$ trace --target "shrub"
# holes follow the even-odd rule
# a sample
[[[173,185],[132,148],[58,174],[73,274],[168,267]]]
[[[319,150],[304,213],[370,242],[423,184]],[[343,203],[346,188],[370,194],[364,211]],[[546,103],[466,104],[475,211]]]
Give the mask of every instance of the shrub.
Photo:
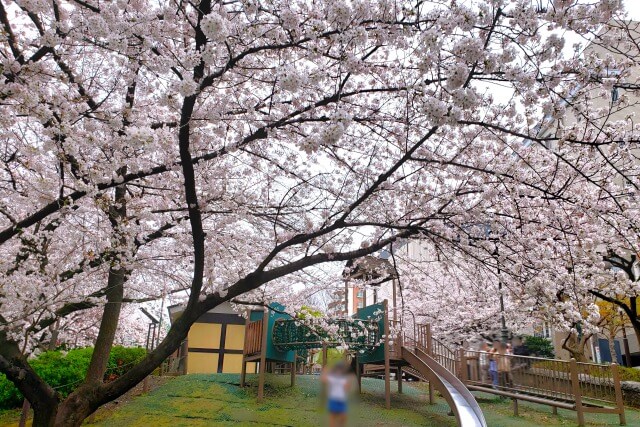
[[[545,357],[550,358],[554,358],[555,356],[553,344],[550,340],[542,337],[530,336],[524,337],[526,347],[532,356]]]
[[[22,396],[12,383],[7,379],[5,375],[0,373],[0,409],[8,409],[17,407],[21,404],[22,400]]]
[[[143,359],[146,354],[146,350],[141,347],[137,347],[131,348],[119,346],[116,346],[111,349],[110,358],[107,367],[107,371],[105,375],[105,380],[112,380],[124,374],[135,364]]]
[[[640,382],[640,369],[633,368],[629,367],[620,366],[619,369],[620,373],[620,377],[622,381],[631,381]]]
[[[45,352],[30,360],[30,364],[38,375],[61,394],[65,396],[72,392],[84,379],[88,368],[93,349],[92,347],[69,350],[67,353],[57,350]],[[111,351],[104,380],[110,381],[126,373],[134,364],[142,359],[146,353],[145,349],[137,347],[131,348],[119,346],[114,346]],[[21,403],[23,398],[21,394],[13,384],[5,375],[0,374],[0,409],[6,409],[18,407]]]

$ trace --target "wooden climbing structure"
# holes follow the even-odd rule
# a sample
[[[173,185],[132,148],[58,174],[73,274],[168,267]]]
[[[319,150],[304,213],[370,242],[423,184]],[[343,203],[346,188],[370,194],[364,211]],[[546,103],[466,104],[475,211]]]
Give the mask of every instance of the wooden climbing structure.
[[[399,322],[390,321],[387,300],[361,308],[352,318],[315,322],[311,319],[293,319],[284,312],[284,307],[274,303],[262,312],[252,312],[247,320],[246,327],[241,379],[241,387],[245,384],[247,362],[259,362],[258,401],[263,400],[266,366],[270,362],[288,363],[291,367],[291,385],[295,383],[296,351],[322,347],[324,363],[327,348],[345,346],[353,353],[359,388],[362,376],[370,368],[380,367],[384,375],[386,408],[391,408],[391,371],[395,372],[399,391],[402,391],[402,369],[407,367],[430,382],[431,387],[435,386],[447,400],[460,425],[466,427],[487,427],[483,415],[475,399],[458,378],[437,362],[430,356],[428,327],[417,325],[411,337],[405,335]],[[327,329],[319,328],[320,324]]]

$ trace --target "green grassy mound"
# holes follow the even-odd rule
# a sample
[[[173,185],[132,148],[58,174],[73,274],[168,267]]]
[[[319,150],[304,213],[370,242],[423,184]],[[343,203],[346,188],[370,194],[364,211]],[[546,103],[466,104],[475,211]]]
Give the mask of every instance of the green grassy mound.
[[[323,426],[325,413],[320,396],[321,389],[318,378],[313,376],[298,376],[295,389],[291,389],[286,376],[268,376],[265,388],[265,401],[259,405],[256,400],[257,390],[257,376],[248,376],[249,387],[239,388],[239,375],[219,374],[215,375],[190,375],[176,378],[151,394],[137,398],[129,404],[113,412],[103,419],[95,421],[102,426],[203,426],[207,425],[300,426]],[[447,415],[448,410],[436,411],[424,403],[426,398],[421,390],[405,386],[405,395],[394,397],[394,407],[391,411],[384,410],[384,381],[364,378],[363,383],[364,392],[360,398],[352,403],[350,413],[351,425],[374,426],[405,426],[416,425],[455,426],[455,418]]]
[[[325,411],[320,397],[321,389],[319,379],[314,376],[298,376],[296,388],[290,389],[288,376],[268,376],[265,391],[265,401],[260,404],[256,402],[257,388],[257,376],[249,376],[249,387],[239,388],[239,375],[218,374],[214,375],[189,375],[175,378],[150,393],[120,403],[99,411],[92,424],[105,427],[208,426],[326,426]],[[435,405],[427,405],[426,386],[421,383],[405,384],[402,396],[396,393],[396,384],[392,383],[392,410],[384,409],[384,381],[365,378],[363,382],[363,393],[351,406],[349,416],[350,426],[426,426],[447,427],[456,425],[455,418],[448,415],[449,409],[443,398],[438,398]],[[576,412],[560,410],[558,415],[552,415],[550,407],[520,402],[520,417],[512,416],[511,400],[503,400],[487,394],[478,394],[478,399],[490,427],[576,426]],[[617,416],[605,414],[586,414],[587,426],[617,426]],[[627,410],[627,426],[640,427],[640,412]]]

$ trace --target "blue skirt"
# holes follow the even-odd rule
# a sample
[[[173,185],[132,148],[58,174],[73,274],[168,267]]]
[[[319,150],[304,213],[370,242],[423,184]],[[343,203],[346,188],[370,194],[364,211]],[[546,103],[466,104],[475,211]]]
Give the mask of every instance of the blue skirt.
[[[329,400],[328,403],[328,409],[330,413],[335,414],[341,414],[346,413],[347,405],[345,401],[335,400]]]

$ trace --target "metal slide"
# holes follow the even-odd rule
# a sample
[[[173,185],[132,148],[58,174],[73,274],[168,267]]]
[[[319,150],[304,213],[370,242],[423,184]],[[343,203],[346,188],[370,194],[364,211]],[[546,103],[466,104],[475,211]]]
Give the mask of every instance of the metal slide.
[[[407,362],[415,369],[430,380],[434,381],[434,385],[444,396],[456,417],[460,427],[487,427],[487,425],[482,412],[474,397],[471,393],[457,377],[425,353],[417,349],[415,352],[405,347],[402,347],[402,357]]]

